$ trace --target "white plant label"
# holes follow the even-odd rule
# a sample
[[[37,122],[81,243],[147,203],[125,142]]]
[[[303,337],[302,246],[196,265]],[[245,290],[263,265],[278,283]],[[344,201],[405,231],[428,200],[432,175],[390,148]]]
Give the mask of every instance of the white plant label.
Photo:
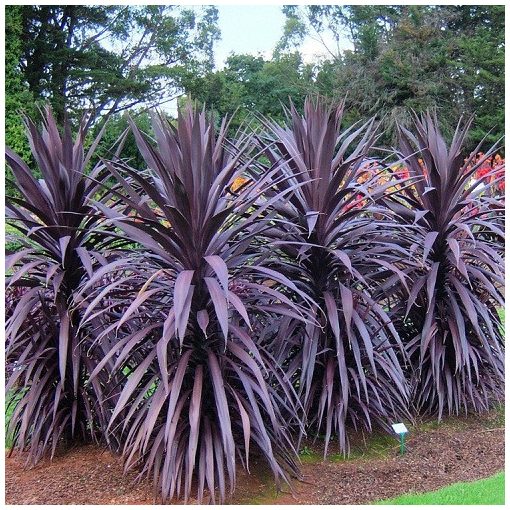
[[[404,424],[402,423],[398,423],[396,424],[392,424],[392,427],[395,433],[401,435],[399,434],[404,434],[408,432],[408,430]]]

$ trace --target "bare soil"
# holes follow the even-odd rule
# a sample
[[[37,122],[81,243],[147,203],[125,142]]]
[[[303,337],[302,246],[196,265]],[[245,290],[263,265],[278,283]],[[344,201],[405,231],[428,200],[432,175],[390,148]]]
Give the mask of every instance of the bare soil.
[[[406,443],[407,450],[404,456],[399,455],[398,441],[386,438],[382,441],[369,440],[364,446],[360,440],[354,450],[355,458],[346,461],[334,456],[324,462],[319,455],[321,444],[307,446],[302,465],[303,481],[294,481],[292,494],[288,487],[277,493],[271,476],[262,462],[251,465],[251,476],[240,472],[237,489],[231,504],[364,504],[410,492],[430,491],[458,481],[469,481],[487,477],[504,469],[504,428],[494,413],[481,417],[469,417],[450,419],[439,426],[429,423],[412,428]],[[31,470],[24,469],[22,455],[14,454],[6,459],[6,504],[153,504],[155,500],[151,480],[143,480],[135,484],[136,473],[123,474],[121,459],[98,446],[81,446],[51,460],[44,461]]]

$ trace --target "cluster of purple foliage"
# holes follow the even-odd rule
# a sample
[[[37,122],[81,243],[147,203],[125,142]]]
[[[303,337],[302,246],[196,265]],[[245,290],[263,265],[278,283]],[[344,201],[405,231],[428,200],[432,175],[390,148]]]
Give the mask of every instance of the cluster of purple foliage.
[[[137,468],[142,476],[152,475],[161,500],[196,497],[224,502],[235,487],[238,464],[249,470],[253,454],[266,459],[278,484],[299,476],[297,449],[303,435],[325,436],[325,455],[333,437],[343,452],[349,452],[349,429],[386,428],[394,421],[411,420],[420,412],[440,416],[467,410],[482,411],[503,396],[504,342],[498,308],[503,305],[503,202],[476,180],[476,151],[466,159],[462,147],[470,122],[460,123],[448,149],[432,115],[416,118],[412,132],[399,125],[400,147],[386,160],[406,162],[410,176],[381,179],[391,165],[374,162],[377,122],[342,128],[343,106],[332,107],[308,98],[301,116],[292,105],[286,127],[263,119],[263,129],[227,139],[227,120],[216,129],[212,118],[188,105],[174,123],[154,115],[152,138],[130,125],[147,169],[137,169],[116,157],[88,170],[97,139],[85,154],[83,128],[73,141],[69,122],[60,131],[48,110],[41,132],[28,118],[26,124],[32,152],[43,178],[35,179],[26,163],[8,149],[6,155],[20,198],[7,198],[8,222],[21,232],[22,250],[7,255],[6,360],[10,367],[7,388],[14,410],[8,426],[15,447],[25,452],[31,465],[64,443],[97,440],[122,453],[126,469]]]

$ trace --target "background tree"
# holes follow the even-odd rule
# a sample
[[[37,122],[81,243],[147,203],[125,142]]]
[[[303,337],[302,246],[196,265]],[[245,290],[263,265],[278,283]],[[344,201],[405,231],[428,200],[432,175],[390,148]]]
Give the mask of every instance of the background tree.
[[[103,115],[110,115],[143,103],[156,106],[177,96],[183,67],[197,74],[213,69],[212,53],[214,41],[218,38],[217,8],[210,6],[192,10],[176,6],[70,6],[25,5],[22,9],[22,44],[19,68],[35,99],[46,99],[51,103],[58,121],[62,122],[65,111],[77,118],[85,109],[93,112],[90,122]],[[7,5],[7,12],[14,8]]]
[[[226,115],[235,116],[231,124],[231,130],[235,130],[249,116],[256,112],[263,114],[271,119],[280,121],[284,119],[284,110],[281,105],[288,105],[290,100],[299,105],[303,104],[306,94],[315,91],[314,76],[314,66],[304,63],[299,52],[293,52],[268,60],[260,56],[237,54],[232,55],[228,58],[224,69],[201,77],[190,76],[183,82],[187,95],[212,109],[222,116]]]
[[[6,7],[5,18],[5,143],[23,158],[27,163],[33,164],[32,156],[25,132],[22,117],[22,112],[31,116],[35,114],[34,100],[18,66],[22,49],[22,6],[17,5]],[[9,197],[17,194],[17,188],[12,183],[13,176],[10,167],[5,166],[6,178],[6,190]]]
[[[20,114],[22,110],[31,115],[33,102],[33,98],[24,81],[18,65],[22,49],[22,6],[14,5],[6,9],[5,22],[5,128],[6,144],[19,154],[25,160],[29,160],[31,156],[30,149],[24,131],[23,123]]]
[[[505,102],[504,83],[504,62],[505,58],[504,47],[504,23],[505,15],[504,6],[495,6],[477,5],[475,6],[453,6],[449,8],[443,7],[442,11],[449,10],[453,13],[449,18],[447,29],[452,36],[452,49],[449,63],[455,70],[453,82],[456,86],[455,93],[464,110],[470,112],[476,112],[476,118],[470,136],[470,141],[480,139],[490,130],[494,130],[488,137],[488,144],[496,142],[504,133],[504,106]]]
[[[251,110],[277,120],[284,119],[281,103],[303,104],[304,95],[317,93],[335,102],[347,97],[346,123],[377,115],[384,120],[387,129],[381,143],[395,143],[389,134],[395,122],[408,123],[410,108],[420,112],[432,108],[439,109],[442,131],[448,139],[460,114],[477,114],[466,149],[472,148],[473,142],[492,128],[487,147],[504,133],[504,6],[343,6],[335,5],[283,6],[286,22],[281,39],[271,59],[249,55],[231,55],[222,70],[213,69],[213,44],[219,37],[217,8],[210,6],[192,9],[176,6],[25,6],[6,7],[7,53],[7,80],[17,82],[7,90],[8,113],[17,111],[8,103],[19,99],[20,86],[28,89],[33,100],[22,100],[21,105],[47,99],[52,105],[60,123],[65,110],[72,118],[79,118],[85,109],[93,109],[91,121],[142,105],[161,105],[183,93],[223,115],[237,113],[230,129],[236,129]],[[328,57],[321,61],[306,64],[298,49],[305,36],[311,36],[325,45]],[[12,128],[7,119],[8,141],[16,137],[16,118]],[[352,50],[341,51],[347,37],[352,43]]]
[[[133,134],[129,128],[129,118],[140,130],[152,136],[152,131],[150,115],[147,111],[133,112],[127,112],[125,111],[112,115],[109,119],[95,153],[92,159],[93,164],[97,163],[100,158],[107,159],[112,159],[116,153],[125,161],[139,169],[145,169],[145,163],[137,148]],[[98,136],[102,126],[97,125],[94,130],[94,136]]]
[[[466,148],[471,149],[474,142],[489,130],[493,130],[486,143],[487,147],[504,134],[504,6],[333,6],[286,6],[284,10],[287,20],[283,36],[278,47],[279,53],[298,46],[306,35],[313,35],[324,43],[326,31],[337,44],[328,45],[329,58],[320,65],[317,75],[316,86],[320,93],[338,100],[347,94],[351,120],[358,118],[365,119],[375,114],[383,117],[388,128],[393,127],[395,122],[409,123],[409,109],[421,112],[434,107],[441,111],[442,129],[447,136],[451,135],[460,114],[477,114]],[[342,37],[349,37],[355,49],[342,52],[338,43]],[[381,142],[394,142],[389,136]]]

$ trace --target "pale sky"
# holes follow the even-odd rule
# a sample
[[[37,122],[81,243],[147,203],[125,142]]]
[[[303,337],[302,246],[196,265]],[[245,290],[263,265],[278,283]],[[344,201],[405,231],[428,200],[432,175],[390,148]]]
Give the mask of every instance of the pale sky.
[[[222,68],[227,57],[233,52],[239,54],[247,53],[256,55],[260,54],[267,59],[271,58],[274,49],[283,32],[285,17],[281,11],[282,5],[225,5],[217,4],[219,15],[219,24],[222,39],[215,46],[215,58],[217,67]],[[312,62],[327,54],[323,46],[311,37],[307,37],[300,48],[305,62]],[[341,44],[341,49],[349,49],[353,47],[346,38]],[[334,44],[325,34],[325,41],[334,48]]]
[[[280,6],[272,5],[218,5],[219,17],[219,25],[221,32],[221,40],[216,44],[215,51],[216,66],[220,69],[230,53],[234,52],[238,54],[248,53],[253,54],[262,54],[266,59],[270,57],[283,31],[285,19]]]

